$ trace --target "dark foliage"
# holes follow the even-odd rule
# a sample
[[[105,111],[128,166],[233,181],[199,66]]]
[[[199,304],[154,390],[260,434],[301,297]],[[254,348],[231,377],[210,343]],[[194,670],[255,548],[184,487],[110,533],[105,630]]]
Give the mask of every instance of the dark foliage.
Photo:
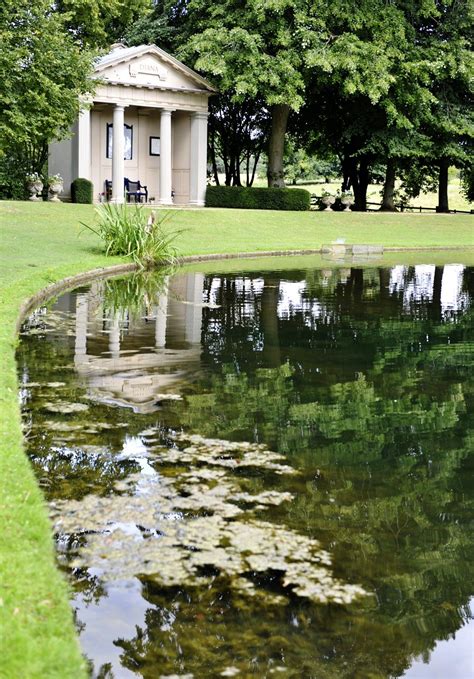
[[[77,178],[72,182],[71,187],[71,198],[73,203],[89,204],[93,204],[93,184],[90,180],[83,178]]]
[[[310,204],[310,193],[304,189],[291,189],[240,187],[216,186],[208,186],[206,194],[206,206],[213,207],[285,210],[300,211],[309,210]]]

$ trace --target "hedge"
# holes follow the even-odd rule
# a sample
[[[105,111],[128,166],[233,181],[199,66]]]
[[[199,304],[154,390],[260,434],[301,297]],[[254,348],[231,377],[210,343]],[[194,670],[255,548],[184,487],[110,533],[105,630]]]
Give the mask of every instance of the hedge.
[[[83,178],[77,178],[72,182],[71,187],[71,199],[73,203],[89,204],[93,204],[93,183],[87,179]]]
[[[304,189],[268,188],[213,186],[208,186],[206,193],[206,206],[211,207],[284,210],[302,211],[310,209],[310,193]]]

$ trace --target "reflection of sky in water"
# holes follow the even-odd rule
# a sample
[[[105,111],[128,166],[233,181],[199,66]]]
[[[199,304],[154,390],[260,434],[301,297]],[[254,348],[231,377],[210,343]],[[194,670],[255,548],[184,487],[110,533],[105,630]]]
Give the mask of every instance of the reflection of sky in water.
[[[306,284],[305,281],[290,282],[291,281],[281,281],[279,291],[278,316],[280,318],[290,318],[295,309],[301,309],[302,301],[302,294],[306,288]]]
[[[413,304],[422,301],[429,302],[433,300],[434,281],[436,266],[423,264],[414,266],[412,278],[408,277],[410,267],[403,265],[394,266],[391,270],[389,288],[390,294],[401,294],[403,298],[403,309],[408,312]],[[304,279],[300,281],[288,281],[282,280],[279,284],[278,307],[278,318],[289,319],[296,312],[303,311],[307,321],[320,319],[328,314],[328,310],[312,295],[306,298],[307,283]],[[441,286],[441,314],[447,319],[452,312],[461,311],[467,308],[469,301],[468,294],[462,292],[462,280],[465,267],[459,264],[444,265]],[[254,299],[262,295],[265,283],[263,278],[236,277],[234,281],[236,293],[243,301],[241,309],[245,316],[252,316],[255,312]],[[218,304],[222,281],[218,277],[212,283],[209,293],[209,302]],[[323,286],[328,284],[330,276],[320,281]],[[338,271],[334,270],[331,275],[336,275],[342,280]]]
[[[113,582],[106,587],[106,596],[100,598],[98,602],[85,602],[83,597],[80,593],[74,598],[73,603],[79,622],[85,626],[80,634],[81,644],[87,655],[94,658],[94,666],[97,671],[103,664],[111,663],[115,679],[126,679],[137,676],[135,672],[131,672],[121,665],[120,658],[123,651],[113,643],[117,638],[130,639],[136,635],[136,625],[144,626],[146,611],[152,606],[141,595],[141,584],[137,579],[129,582]],[[113,629],[113,634],[107,633],[103,626],[108,619]]]
[[[462,276],[464,269],[463,265],[454,264],[445,266],[443,272],[441,291],[441,306],[444,314],[450,311],[458,311],[468,307],[468,294],[461,292],[462,284]]]
[[[452,639],[439,641],[430,656],[428,664],[421,659],[417,659],[410,668],[403,676],[404,679],[472,679],[474,675],[474,618],[467,624],[458,630]],[[474,599],[470,599],[471,616],[474,616]]]
[[[411,279],[407,280],[409,267],[397,264],[391,271],[389,289],[391,294],[402,293],[404,310],[408,311],[413,303],[421,301],[432,301],[433,295],[435,271],[436,267],[432,265],[417,265],[413,267],[415,273]],[[468,295],[461,292],[464,266],[459,264],[444,265],[441,286],[441,311],[443,316],[449,316],[450,312],[464,310],[468,305]]]

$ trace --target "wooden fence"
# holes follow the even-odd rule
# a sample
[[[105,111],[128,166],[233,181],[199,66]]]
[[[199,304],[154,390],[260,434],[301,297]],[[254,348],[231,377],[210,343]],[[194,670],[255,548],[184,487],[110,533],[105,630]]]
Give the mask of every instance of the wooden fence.
[[[399,203],[395,205],[400,212],[404,212],[408,211],[421,213],[425,211],[428,212],[437,212],[437,208],[435,207],[412,206]],[[367,202],[367,211],[376,211],[380,210],[381,203]],[[449,211],[450,214],[470,214],[474,215],[474,209],[468,210],[460,210],[454,209]],[[322,197],[312,194],[311,197],[311,205],[314,206],[318,204]]]

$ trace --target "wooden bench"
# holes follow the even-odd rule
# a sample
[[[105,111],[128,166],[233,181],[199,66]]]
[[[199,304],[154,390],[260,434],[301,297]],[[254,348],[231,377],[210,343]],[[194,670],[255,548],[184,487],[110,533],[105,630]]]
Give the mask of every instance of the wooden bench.
[[[128,178],[124,178],[124,192],[127,202],[131,202],[132,197],[135,203],[141,203],[143,197],[146,204],[148,201],[148,191],[147,186],[143,185],[139,180],[135,181],[131,180]],[[105,180],[105,197],[107,201],[110,201],[112,197],[112,180]]]

